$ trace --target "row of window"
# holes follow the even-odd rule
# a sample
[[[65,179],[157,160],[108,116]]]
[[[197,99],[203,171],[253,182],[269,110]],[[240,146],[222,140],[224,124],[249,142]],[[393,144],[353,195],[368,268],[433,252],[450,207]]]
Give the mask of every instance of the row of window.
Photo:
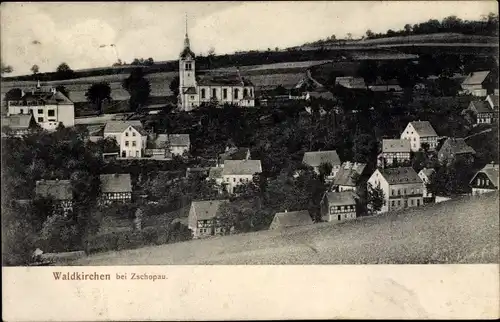
[[[129,137],[127,136],[129,136],[129,132],[125,132],[125,136]],[[135,138],[136,134],[135,132],[134,132],[132,132],[132,136],[134,136]]]
[[[127,157],[127,154],[125,150],[123,150],[121,155],[123,158]],[[129,151],[129,157],[134,157],[134,153],[133,151]],[[140,153],[139,151],[135,151],[135,157],[140,157]]]
[[[397,206],[401,206],[401,200],[396,200],[398,201],[392,200],[391,203],[391,207],[395,207],[397,201]],[[415,201],[414,199],[410,199],[410,205],[413,206],[415,205]],[[416,199],[416,206],[420,206],[420,199]],[[407,206],[408,205],[405,200],[405,206]]]
[[[223,99],[227,99],[228,93],[227,88],[223,88],[222,91],[222,97]],[[239,99],[239,90],[237,87],[235,90],[234,88],[234,93],[233,95],[234,99]],[[202,88],[201,91],[201,98],[204,99],[206,98],[206,89]],[[217,89],[215,88],[213,89],[212,90],[212,98],[217,98]],[[243,91],[243,97],[247,97],[249,92],[248,93],[248,89],[245,88]],[[250,96],[253,96],[253,92],[251,88],[250,91]]]
[[[355,206],[353,205],[348,205],[344,206],[334,206],[330,207],[330,212],[333,213],[336,211],[334,210],[341,211],[353,211],[355,210]]]
[[[249,179],[247,178],[241,178],[240,177],[239,182],[244,182],[248,183],[249,181]],[[230,178],[226,178],[226,182],[229,182],[230,180]],[[236,182],[236,178],[233,178],[233,182]]]
[[[420,194],[420,188],[414,189],[412,188],[410,191],[410,195],[416,194]],[[403,191],[403,195],[405,195],[407,194],[407,190],[405,187],[403,190],[399,189],[397,189],[397,194],[398,196],[401,195],[401,191]],[[391,189],[391,195],[394,196],[396,195],[396,189]]]
[[[53,110],[48,110],[48,116],[50,117],[54,117],[55,115],[55,110],[51,109]],[[39,114],[44,114],[44,110],[42,109],[38,109],[37,112]],[[20,114],[24,114],[24,109],[20,109]],[[27,114],[29,114],[31,110],[30,108],[28,111],[27,109]]]
[[[131,141],[132,145],[132,147],[136,147],[136,141]],[[125,141],[125,146],[128,147],[129,145],[129,141]]]
[[[477,181],[477,185],[480,186],[488,186],[490,182],[489,181],[488,179],[484,179],[478,178]]]
[[[109,199],[116,199],[131,198],[131,193],[127,192],[118,192],[114,193],[105,193],[105,197]]]

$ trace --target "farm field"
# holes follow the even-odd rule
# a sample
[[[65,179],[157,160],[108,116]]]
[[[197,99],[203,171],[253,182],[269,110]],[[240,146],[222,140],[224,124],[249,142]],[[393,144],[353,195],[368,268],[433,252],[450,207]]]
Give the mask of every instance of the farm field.
[[[467,196],[437,204],[369,217],[362,218],[338,224],[323,223],[280,231],[265,231],[164,245],[131,250],[95,254],[70,263],[68,265],[158,265],[181,264],[366,264],[403,264],[446,263],[498,263],[499,249],[499,240],[498,193],[493,193],[477,197]]]

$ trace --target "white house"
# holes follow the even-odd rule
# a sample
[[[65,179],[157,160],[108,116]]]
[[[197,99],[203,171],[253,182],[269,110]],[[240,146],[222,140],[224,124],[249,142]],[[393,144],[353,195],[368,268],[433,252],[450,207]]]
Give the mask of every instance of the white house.
[[[474,96],[478,96],[485,97],[487,94],[487,88],[492,78],[490,71],[477,71],[469,74],[466,78],[461,84],[462,90],[461,94],[470,94]]]
[[[414,122],[409,122],[407,126],[404,130],[401,135],[401,139],[405,139],[411,141],[411,150],[415,152],[419,151],[424,143],[428,144],[429,150],[431,151],[435,150],[438,144],[438,136],[436,132],[432,126],[429,121],[412,121]]]
[[[222,180],[227,190],[230,194],[234,193],[237,186],[246,183],[253,182],[253,177],[254,175],[262,172],[261,160],[224,160],[224,166],[222,172]]]
[[[379,212],[384,212],[423,205],[423,197],[424,183],[412,167],[401,167],[397,168],[376,169],[368,181],[368,185],[381,188],[384,194],[385,203]]]
[[[140,121],[131,120],[133,121],[111,121],[107,122],[104,128],[104,138],[111,137],[115,139],[120,148],[120,157],[125,158],[136,158],[143,157],[147,141],[147,134]]]
[[[60,123],[66,127],[70,127],[74,126],[74,105],[72,101],[60,92],[53,88],[44,89],[40,87],[40,82],[35,89],[25,92],[23,90],[21,98],[7,101],[8,111],[8,116],[21,114],[32,114],[36,122],[44,129],[50,131],[55,130]]]
[[[252,83],[240,76],[239,70],[234,75],[211,76],[196,78],[195,55],[190,48],[190,43],[186,29],[184,48],[180,55],[179,62],[179,91],[178,104],[180,109],[186,111],[191,111],[202,104],[216,101],[219,106],[226,103],[247,107],[251,107],[255,106],[255,89]]]

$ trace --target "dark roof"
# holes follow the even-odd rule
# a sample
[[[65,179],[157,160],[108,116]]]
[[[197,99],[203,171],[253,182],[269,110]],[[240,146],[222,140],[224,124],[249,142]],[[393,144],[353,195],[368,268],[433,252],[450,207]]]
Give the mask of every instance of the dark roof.
[[[482,173],[484,173],[489,179],[496,188],[500,187],[499,186],[499,165],[497,164],[487,164],[486,166],[477,172],[471,180],[470,183],[472,183],[477,175],[477,174]]]
[[[220,162],[224,162],[226,160],[246,160],[249,153],[249,148],[230,148],[229,150],[219,155]]]
[[[409,140],[403,139],[384,139],[382,142],[382,152],[389,153],[407,152],[409,153],[411,149],[411,143]]]
[[[168,137],[169,145],[172,146],[190,146],[190,138],[189,134],[169,134]]]
[[[184,89],[183,93],[186,94],[197,94],[197,91],[195,87],[189,87],[185,89]]]
[[[441,148],[440,153],[442,149],[444,151],[449,151],[454,154],[463,154],[470,153],[475,154],[475,150],[467,144],[463,138],[450,138],[446,139]]]
[[[70,180],[41,180],[36,182],[35,193],[36,195],[44,197],[51,197],[57,200],[69,200],[73,199],[72,189]]]
[[[16,114],[18,115],[2,116],[2,126],[6,126],[14,130],[28,129],[30,126],[33,119],[33,115],[31,114]]]
[[[199,86],[253,86],[251,81],[242,77],[237,73],[229,73],[224,75],[206,75],[199,78],[197,82]]]
[[[190,57],[195,58],[195,54],[194,53],[189,47],[185,47],[181,53],[180,52],[180,57],[183,58],[187,58],[185,57],[192,56]]]
[[[352,169],[347,169],[341,168],[336,174],[333,180],[333,185],[350,186],[356,186],[356,184],[353,179],[353,178],[356,174],[359,175],[358,171],[355,170],[351,168]]]
[[[41,101],[46,104],[65,105],[73,105],[73,103],[70,99],[60,92],[58,91],[53,92],[49,91],[36,90],[34,91],[30,91],[25,93],[21,100],[27,102],[37,101]]]
[[[493,104],[493,106],[490,105],[491,108],[498,109],[499,105],[499,95],[498,95],[491,94],[487,96],[487,100],[489,98]]]
[[[358,198],[357,194],[353,191],[343,191],[341,192],[329,192],[325,193],[325,196],[329,205],[351,205],[356,204],[356,199]]]
[[[101,187],[101,191],[104,193],[123,192],[132,192],[131,176],[127,173],[128,174],[100,174]]]
[[[222,173],[224,175],[251,175],[263,172],[262,171],[261,160],[225,160],[224,163],[224,167]]]
[[[488,75],[489,75],[490,71],[476,71],[478,72],[473,72],[467,76],[467,77],[462,83],[462,85],[473,85],[482,84],[485,80]]]
[[[132,127],[138,131],[141,135],[147,135],[147,133],[144,129],[142,124],[141,121],[137,120],[127,120],[125,121],[108,121],[105,126],[104,129],[104,133],[121,133],[125,131],[128,127]]]
[[[216,216],[218,211],[220,207],[223,203],[227,202],[227,200],[210,200],[206,201],[192,201],[191,208],[194,212],[197,220],[205,220],[212,219]]]
[[[303,162],[304,163],[312,167],[316,167],[320,165],[322,163],[329,163],[333,166],[337,165],[341,165],[341,162],[339,157],[336,151],[334,150],[330,150],[332,151],[320,151],[306,152],[304,153]]]
[[[472,106],[476,111],[478,113],[489,113],[493,112],[493,110],[490,106],[490,104],[486,101],[473,101],[469,104],[471,104],[471,108]]]
[[[211,167],[209,171],[209,178],[211,179],[215,179],[222,178],[222,172],[223,168],[219,167]]]
[[[382,176],[386,179],[389,184],[394,184],[417,183],[422,183],[422,180],[415,171],[412,167],[397,167],[399,168],[394,168],[378,169]]]
[[[412,121],[414,122],[410,122],[417,133],[420,137],[424,137],[437,136],[437,134],[429,121]]]
[[[300,211],[282,212],[276,213],[272,223],[277,223],[277,226],[282,228],[306,225],[314,224],[308,210],[302,210]]]

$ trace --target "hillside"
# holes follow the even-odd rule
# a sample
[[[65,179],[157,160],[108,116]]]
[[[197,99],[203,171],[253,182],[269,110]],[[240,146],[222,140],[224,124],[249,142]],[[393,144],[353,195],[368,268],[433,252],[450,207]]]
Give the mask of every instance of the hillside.
[[[95,254],[70,263],[70,265],[158,265],[181,264],[399,264],[450,263],[497,263],[499,254],[499,202],[498,194],[490,194],[479,197],[462,197],[458,199],[438,204],[370,217],[361,218],[340,224],[325,223],[281,231],[266,231],[201,240],[115,252]]]

